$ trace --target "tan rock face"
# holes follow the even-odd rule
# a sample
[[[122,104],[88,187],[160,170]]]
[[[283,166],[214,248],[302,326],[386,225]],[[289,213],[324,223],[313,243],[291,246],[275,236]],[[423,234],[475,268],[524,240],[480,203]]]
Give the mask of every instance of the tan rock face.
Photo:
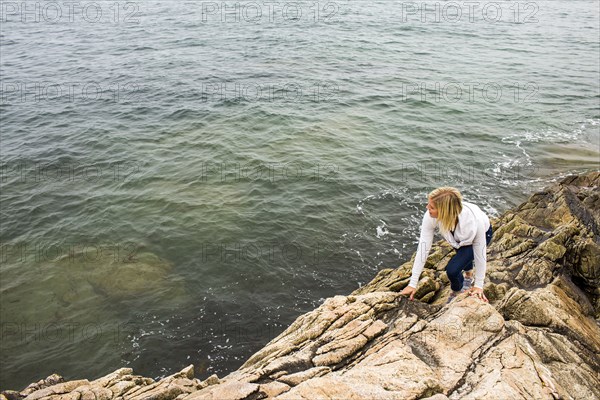
[[[156,382],[153,379],[134,375],[132,368],[122,368],[112,373],[93,381],[81,380],[55,383],[63,379],[56,375],[51,376],[30,386],[22,392],[2,393],[6,398],[12,399],[43,400],[83,400],[87,399],[96,400],[121,399],[173,399],[182,394],[186,395],[199,390],[208,386],[208,384],[195,379],[193,366],[191,365],[179,372]]]
[[[454,250],[442,243],[435,245],[422,276],[416,298],[421,301],[409,301],[397,293],[408,284],[412,260],[397,268],[381,270],[369,284],[348,295],[328,298],[319,308],[301,316],[287,329],[246,361],[240,369],[220,379],[215,375],[203,382],[198,382],[190,368],[156,383],[148,378],[134,377],[130,369],[122,369],[95,381],[62,382],[56,375],[32,385],[22,392],[4,392],[7,398],[48,399],[120,398],[125,399],[249,400],[382,399],[600,399],[600,329],[599,325],[600,233],[600,173],[593,173],[569,178],[531,197],[528,201],[494,221],[495,233],[488,251],[488,269],[484,291],[491,302],[485,303],[463,294],[447,306],[445,302],[449,290],[444,269]]]

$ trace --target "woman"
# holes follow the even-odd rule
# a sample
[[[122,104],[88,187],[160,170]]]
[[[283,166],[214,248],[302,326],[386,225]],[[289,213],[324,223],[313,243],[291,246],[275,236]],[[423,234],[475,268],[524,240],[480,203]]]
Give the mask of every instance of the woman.
[[[438,227],[442,236],[456,249],[456,253],[451,259],[446,267],[446,272],[451,285],[452,292],[449,297],[447,303],[453,300],[462,291],[470,290],[470,294],[486,302],[488,301],[483,292],[483,287],[486,269],[486,250],[492,236],[492,227],[488,217],[479,207],[474,204],[463,201],[460,192],[454,187],[442,187],[432,191],[428,196],[427,210],[422,221],[420,238],[409,284],[402,290],[401,295],[409,296],[412,301],[414,297],[418,282],[431,247],[435,228]],[[471,287],[473,283],[473,260],[475,264],[475,278],[474,287]]]

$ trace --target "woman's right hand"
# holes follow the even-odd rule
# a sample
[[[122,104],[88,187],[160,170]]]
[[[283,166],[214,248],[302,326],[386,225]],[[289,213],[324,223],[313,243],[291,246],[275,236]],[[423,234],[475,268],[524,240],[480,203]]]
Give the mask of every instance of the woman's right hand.
[[[414,288],[410,286],[406,286],[400,293],[400,295],[406,296],[410,295],[409,299],[412,301],[416,292],[416,288]]]

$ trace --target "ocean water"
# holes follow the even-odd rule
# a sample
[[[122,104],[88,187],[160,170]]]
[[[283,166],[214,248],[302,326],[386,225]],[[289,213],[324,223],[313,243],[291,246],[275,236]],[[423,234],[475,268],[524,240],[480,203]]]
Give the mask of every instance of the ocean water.
[[[199,378],[233,371],[299,316],[317,307],[326,297],[348,293],[371,280],[379,270],[404,264],[415,250],[427,193],[436,187],[452,185],[494,217],[525,200],[532,192],[567,174],[600,168],[600,6],[596,0],[519,2],[406,2],[378,1],[282,2],[275,5],[259,2],[95,1],[73,6],[47,1],[0,2],[1,230],[0,300],[1,340],[0,388],[19,389],[56,371],[67,379],[96,378],[126,365],[142,376],[163,377],[193,363]]]

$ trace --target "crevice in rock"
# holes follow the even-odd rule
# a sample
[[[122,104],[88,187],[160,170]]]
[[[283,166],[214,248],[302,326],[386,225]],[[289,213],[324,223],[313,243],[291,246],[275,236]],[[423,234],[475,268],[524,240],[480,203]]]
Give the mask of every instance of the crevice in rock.
[[[437,368],[439,366],[439,362],[433,352],[429,351],[428,350],[427,344],[422,342],[418,340],[413,339],[406,342],[406,344],[410,347],[413,354],[418,358],[425,364],[433,368]]]
[[[549,387],[552,391],[553,396],[558,397],[558,395],[556,392],[554,385],[553,386],[551,382],[548,382],[551,384],[547,384],[545,379],[540,375],[536,361],[533,358],[531,354],[529,354],[529,349],[523,349],[520,345],[519,347],[524,354],[529,358],[533,366],[533,368],[540,382],[542,387],[545,387],[543,386]],[[526,386],[525,389],[527,389]]]
[[[336,364],[329,366],[332,371],[337,371],[361,359],[362,357],[375,342],[376,344],[376,339],[380,337],[386,333],[389,327],[383,331],[366,342],[364,346],[340,362]]]
[[[597,223],[593,215],[582,205],[582,201],[578,198],[576,194],[568,190],[562,189],[561,193],[564,197],[566,206],[568,207],[570,212],[580,220],[583,224],[585,226],[589,227],[593,232],[595,236],[600,236],[600,228]]]
[[[428,387],[416,396],[417,399],[421,399],[431,397],[437,394],[443,394],[444,390],[445,389],[438,385],[433,385],[435,386]]]
[[[460,395],[464,395],[464,393],[460,393],[462,388],[466,383],[469,374],[473,373],[480,362],[487,354],[491,350],[497,346],[497,344],[503,341],[511,336],[511,335],[516,334],[511,327],[498,334],[494,340],[490,340],[477,351],[479,351],[472,361],[470,365],[466,369],[464,373],[454,386],[449,390],[447,396],[449,397],[455,392]]]

